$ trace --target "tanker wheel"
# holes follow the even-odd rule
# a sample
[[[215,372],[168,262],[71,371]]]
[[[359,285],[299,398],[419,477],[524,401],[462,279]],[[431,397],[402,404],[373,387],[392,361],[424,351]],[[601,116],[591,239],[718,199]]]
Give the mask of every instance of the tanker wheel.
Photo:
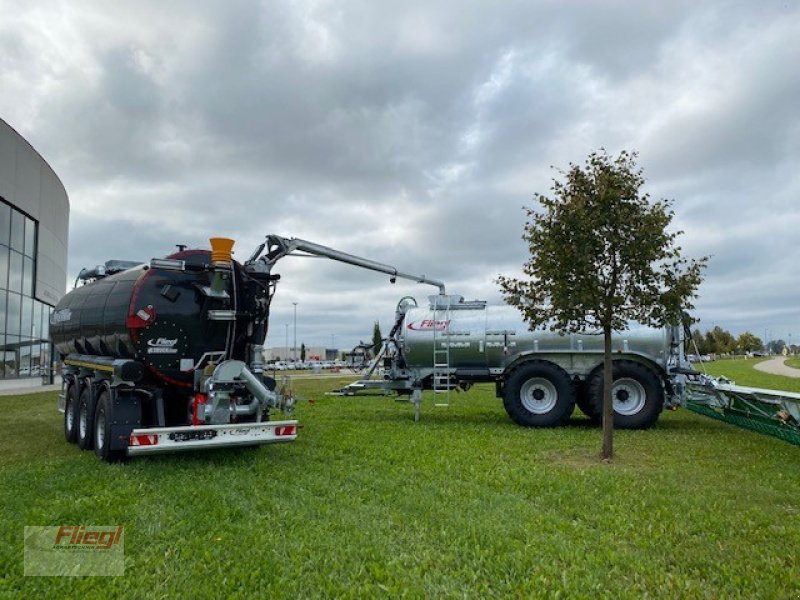
[[[65,394],[64,427],[64,432],[65,438],[68,443],[77,443],[77,409],[79,397],[78,391],[79,387],[77,383],[73,381],[67,387]]]
[[[654,371],[639,363],[621,360],[613,362],[613,370],[612,397],[614,413],[614,427],[622,429],[647,429],[656,422],[663,408],[664,394],[660,379]],[[589,398],[596,413],[601,419],[603,399],[603,368],[599,367],[591,374],[589,384]]]
[[[596,408],[589,395],[588,386],[586,381],[583,381],[576,383],[576,404],[583,414],[589,418],[594,423],[600,422],[601,418],[601,413],[597,412]]]
[[[110,395],[108,390],[104,390],[100,395],[98,399],[94,416],[94,446],[95,452],[99,458],[107,462],[115,462],[121,460],[125,455],[124,451],[111,449],[111,426],[113,414],[113,409]]]
[[[575,386],[567,373],[555,364],[544,361],[532,361],[523,364],[512,371],[505,386],[503,402],[506,411],[513,421],[521,425],[531,427],[550,427],[562,424],[568,420],[573,411],[575,403]]]
[[[94,408],[92,398],[91,388],[88,384],[83,386],[79,397],[77,413],[77,442],[80,449],[85,450],[90,450],[93,446],[93,436]]]

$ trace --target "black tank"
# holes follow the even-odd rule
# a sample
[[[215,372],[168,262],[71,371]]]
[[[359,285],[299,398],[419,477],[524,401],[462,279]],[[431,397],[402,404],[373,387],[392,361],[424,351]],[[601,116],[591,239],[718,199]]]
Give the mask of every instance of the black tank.
[[[185,260],[188,269],[182,272],[157,269],[142,265],[79,287],[64,296],[51,315],[51,337],[60,355],[77,354],[141,360],[152,375],[166,383],[186,387],[192,386],[194,369],[207,353],[224,352],[229,338],[233,340],[230,322],[208,320],[208,310],[234,310],[230,298],[234,297],[231,277],[226,283],[229,298],[212,298],[204,289],[210,288],[213,275],[207,268],[211,261],[211,252],[204,250],[184,250],[168,257]],[[239,267],[234,263],[234,281],[241,284]],[[233,348],[232,355],[241,355],[244,348]]]

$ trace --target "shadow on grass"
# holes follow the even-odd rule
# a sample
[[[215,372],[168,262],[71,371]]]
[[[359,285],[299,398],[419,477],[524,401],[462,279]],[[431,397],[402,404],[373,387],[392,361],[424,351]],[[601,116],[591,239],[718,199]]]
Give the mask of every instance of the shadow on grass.
[[[396,410],[392,409],[393,405],[382,405],[373,409],[368,409],[362,406],[348,406],[344,410],[356,413],[359,423],[371,422],[388,424],[401,423],[412,425],[419,424],[431,424],[447,426],[456,426],[460,424],[468,424],[488,426],[502,426],[517,430],[555,430],[562,429],[579,431],[584,430],[601,430],[601,424],[581,414],[577,410],[566,423],[550,427],[527,427],[514,423],[502,408],[488,406],[477,411],[474,405],[467,407],[468,412],[454,405],[450,408],[441,408],[423,405],[419,422],[415,423],[413,418],[414,414],[411,406],[398,406]],[[680,427],[685,423],[692,423],[692,428],[699,428],[696,421],[683,420],[676,425]],[[337,416],[326,415],[325,419],[337,420],[343,416],[340,412]],[[664,421],[662,418],[652,429],[661,429]],[[672,428],[676,423],[670,421],[668,428]]]
[[[291,466],[296,460],[296,452],[275,451],[274,444],[258,446],[247,446],[183,451],[145,456],[127,457],[113,463],[105,463],[97,458],[95,467],[104,470],[108,469],[110,473],[134,473],[137,477],[148,476],[155,481],[165,477],[171,477],[177,469],[182,472],[198,472],[216,470],[235,470],[239,468],[250,468],[257,464],[261,465],[266,464],[280,468]]]

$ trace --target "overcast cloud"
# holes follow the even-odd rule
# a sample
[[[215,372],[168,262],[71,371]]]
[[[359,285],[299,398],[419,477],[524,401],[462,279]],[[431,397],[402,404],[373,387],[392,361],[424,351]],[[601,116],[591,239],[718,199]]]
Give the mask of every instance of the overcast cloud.
[[[377,2],[105,2],[0,0],[0,116],[27,138],[61,176],[71,200],[70,272],[114,258],[144,260],[169,253],[177,243],[206,246],[208,236],[232,236],[241,259],[269,233],[301,237],[447,281],[449,291],[499,303],[496,275],[517,273],[527,254],[521,238],[524,211],[535,192],[548,192],[555,167],[578,161],[597,148],[638,150],[651,196],[673,198],[684,249],[690,256],[713,255],[695,312],[703,328],[721,327],[800,342],[800,290],[797,253],[800,231],[800,5],[793,2]],[[346,346],[370,335],[374,319],[388,330],[396,300],[407,293],[422,299],[434,289],[389,282],[384,276],[325,261],[287,258],[279,265],[283,278],[273,305],[271,343],[282,346],[294,303],[298,302],[298,343]]]

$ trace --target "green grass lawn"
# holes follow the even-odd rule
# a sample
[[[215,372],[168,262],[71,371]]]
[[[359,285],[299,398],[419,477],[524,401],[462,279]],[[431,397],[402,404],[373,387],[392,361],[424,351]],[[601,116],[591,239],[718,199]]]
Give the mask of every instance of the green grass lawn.
[[[420,423],[413,423],[411,406],[380,397],[346,398],[323,396],[337,380],[298,381],[299,391],[316,403],[301,402],[296,415],[305,426],[296,443],[139,459],[110,466],[64,442],[54,393],[0,398],[0,596],[184,598],[272,596],[283,597],[617,597],[798,597],[800,593],[800,448],[683,411],[667,412],[651,431],[616,433],[617,460],[611,466],[599,463],[600,431],[577,415],[569,427],[546,430],[523,429],[510,422],[489,385],[453,397],[453,407],[436,409],[427,397]],[[24,578],[22,563],[23,526],[64,524],[125,525],[126,576],[107,578]],[[753,362],[707,365],[747,385]]]
[[[790,367],[800,369],[800,357],[792,357],[792,358],[785,359],[784,364]]]
[[[769,389],[777,389],[800,393],[800,379],[791,377],[775,375],[755,370],[754,365],[767,360],[766,358],[756,359],[738,359],[719,361],[704,364],[705,372],[714,377],[724,375],[739,385]]]

